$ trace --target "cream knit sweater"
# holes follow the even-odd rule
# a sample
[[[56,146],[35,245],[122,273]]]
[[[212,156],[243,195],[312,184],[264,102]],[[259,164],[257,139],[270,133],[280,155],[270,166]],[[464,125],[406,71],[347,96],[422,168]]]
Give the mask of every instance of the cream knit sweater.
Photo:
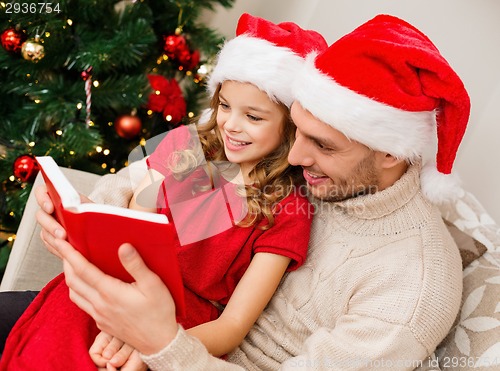
[[[174,341],[159,353],[142,357],[152,370],[230,370],[243,368],[247,370],[308,369],[351,370],[410,370],[419,366],[419,362],[432,353],[451,328],[459,309],[462,288],[461,259],[457,248],[442,221],[439,211],[424,199],[420,191],[419,174],[421,166],[412,166],[400,180],[384,191],[336,203],[315,203],[316,208],[307,261],[301,268],[286,275],[270,303],[240,346],[230,354],[227,362],[210,356],[200,342],[189,336],[180,328]],[[93,194],[103,194],[110,191],[108,180],[104,179]],[[114,176],[112,192],[117,196],[119,177]]]

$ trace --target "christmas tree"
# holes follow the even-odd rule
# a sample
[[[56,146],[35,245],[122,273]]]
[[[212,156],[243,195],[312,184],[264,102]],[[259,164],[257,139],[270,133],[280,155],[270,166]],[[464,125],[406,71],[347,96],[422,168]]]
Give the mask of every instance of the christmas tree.
[[[51,155],[59,165],[101,174],[114,172],[127,165],[128,152],[149,138],[186,123],[204,107],[205,93],[204,80],[223,41],[223,37],[216,31],[202,24],[199,20],[204,11],[212,11],[217,4],[229,9],[235,0],[113,0],[58,0],[52,3],[24,0],[20,1],[0,2],[0,179],[2,190],[0,197],[0,278],[3,273],[21,216],[38,169],[34,156]]]

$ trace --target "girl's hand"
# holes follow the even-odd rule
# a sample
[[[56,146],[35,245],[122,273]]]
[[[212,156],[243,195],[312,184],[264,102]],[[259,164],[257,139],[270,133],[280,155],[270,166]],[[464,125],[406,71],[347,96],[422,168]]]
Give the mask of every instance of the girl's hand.
[[[130,356],[126,361],[121,367],[115,367],[111,362],[107,363],[105,371],[144,371],[148,370],[147,364],[143,363],[137,350],[133,350]]]
[[[107,370],[121,369],[122,370],[146,370],[147,366],[142,361],[137,351],[117,338],[110,335],[104,332],[99,333],[89,351],[91,357],[98,369]]]
[[[122,264],[136,281],[130,284],[119,280],[105,274],[87,260],[65,240],[55,239],[55,246],[63,259],[66,282],[70,289],[70,297],[73,302],[95,319],[99,329],[118,338],[144,354],[152,354],[158,352],[171,342],[176,335],[178,330],[175,315],[175,305],[171,295],[167,288],[155,273],[149,270],[135,249],[129,244],[123,244],[119,249],[118,253]]]

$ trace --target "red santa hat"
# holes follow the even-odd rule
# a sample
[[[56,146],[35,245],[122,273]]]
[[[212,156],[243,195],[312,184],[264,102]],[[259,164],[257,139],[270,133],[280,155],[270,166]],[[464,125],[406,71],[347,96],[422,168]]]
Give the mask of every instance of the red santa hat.
[[[294,94],[297,101],[317,118],[338,130],[348,137],[378,151],[386,152],[398,158],[413,161],[419,159],[437,131],[438,146],[435,164],[424,166],[422,173],[422,190],[431,202],[439,203],[457,195],[460,191],[457,178],[451,176],[452,169],[456,154],[466,128],[470,111],[470,100],[461,80],[428,37],[407,22],[390,15],[378,15],[334,43],[325,51],[318,55],[309,56],[294,85]]]
[[[268,94],[271,99],[286,104],[289,108],[294,99],[291,89],[292,80],[303,65],[305,56],[312,51],[321,51],[327,49],[327,41],[317,32],[300,28],[297,24],[290,22],[275,24],[267,20],[244,13],[239,19],[236,32],[236,37],[225,43],[219,54],[216,65],[208,81],[208,90],[212,95],[219,84],[226,80],[252,83],[260,89]]]

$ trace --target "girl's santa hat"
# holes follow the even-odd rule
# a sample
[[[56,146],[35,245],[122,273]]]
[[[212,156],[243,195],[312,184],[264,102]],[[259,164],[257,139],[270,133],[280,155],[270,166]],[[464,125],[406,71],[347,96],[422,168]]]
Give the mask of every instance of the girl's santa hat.
[[[407,22],[389,15],[378,15],[334,43],[325,51],[318,55],[310,55],[297,79],[293,89],[296,100],[317,118],[338,130],[348,137],[378,151],[386,152],[398,158],[413,161],[419,159],[437,131],[438,146],[435,164],[424,166],[421,179],[423,192],[430,201],[439,203],[456,196],[460,190],[457,180],[451,173],[456,154],[466,128],[470,111],[470,100],[461,80],[428,37]]]
[[[236,32],[236,37],[225,43],[218,55],[218,59],[208,81],[208,89],[212,96],[218,85],[226,80],[252,83],[260,89],[268,94],[273,101],[281,102],[290,107],[293,101],[293,95],[291,89],[292,80],[303,66],[305,56],[312,51],[323,51],[328,47],[324,38],[317,32],[310,30],[304,30],[294,23],[290,22],[276,24],[261,18],[244,13],[239,19]]]

